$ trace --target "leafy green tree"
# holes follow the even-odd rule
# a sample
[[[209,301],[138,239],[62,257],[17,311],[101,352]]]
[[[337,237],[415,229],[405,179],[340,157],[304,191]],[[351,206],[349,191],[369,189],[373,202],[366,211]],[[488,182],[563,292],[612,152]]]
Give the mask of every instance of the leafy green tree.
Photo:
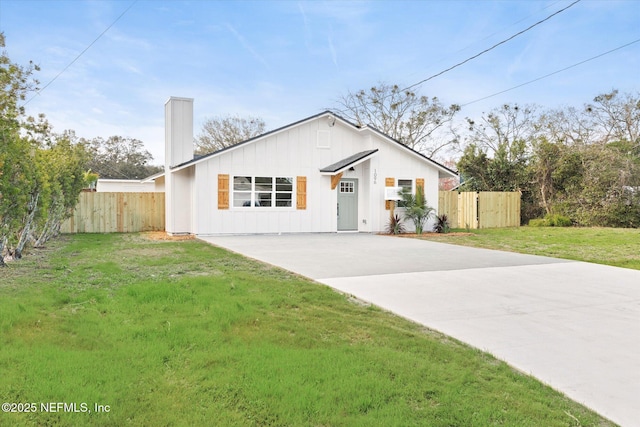
[[[21,135],[22,122],[24,118],[24,108],[18,104],[25,100],[28,93],[36,88],[38,83],[31,75],[39,69],[31,63],[26,67],[12,63],[4,49],[5,45],[4,33],[0,33],[0,98],[0,266],[4,265],[3,253],[7,245],[15,243],[16,235],[27,212],[30,199],[29,194],[32,187],[35,174],[33,170],[34,148],[28,140]]]
[[[17,235],[17,242],[12,251],[13,259],[20,259],[25,246],[32,236],[31,234],[36,217],[42,211],[41,205],[47,203],[49,194],[49,176],[47,172],[47,166],[44,160],[42,147],[49,143],[51,130],[49,123],[45,119],[44,115],[40,115],[37,119],[28,116],[22,124],[22,129],[25,141],[29,142],[31,149],[31,158],[28,159],[29,165],[24,169],[30,173],[30,185],[28,189],[26,211],[21,223],[22,228]]]
[[[86,171],[89,155],[84,146],[73,142],[68,138],[68,134],[55,135],[48,149],[43,150],[44,164],[47,168],[48,182],[48,197],[41,207],[42,215],[39,216],[39,220],[33,234],[34,246],[41,246],[53,237],[59,234],[61,225],[72,213],[78,202],[79,194],[88,184]]]
[[[24,218],[28,215],[30,207],[35,209],[31,192],[35,178],[35,172],[33,166],[34,159],[31,146],[25,139],[18,136],[11,137],[4,133],[0,138],[0,265],[5,264],[2,254],[7,245],[13,246],[17,241],[19,231],[22,227]]]
[[[557,114],[547,113],[543,118],[541,127],[547,131],[547,148],[536,153],[532,166],[538,179],[535,184],[546,183],[540,190],[547,197],[543,199],[548,214],[552,211],[568,216],[578,225],[587,225],[636,227],[640,226],[640,219],[637,190],[640,186],[640,96],[627,94],[621,95],[615,90],[609,93],[596,96],[591,104],[587,104],[581,114],[571,108],[568,114]],[[547,175],[541,178],[543,170]]]
[[[522,208],[521,216],[523,221],[538,216],[540,210],[536,198],[537,194],[532,185],[533,179],[529,165],[533,151],[533,143],[538,135],[537,118],[537,107],[505,104],[483,115],[479,121],[467,118],[469,134],[468,143],[457,165],[463,179],[461,189],[468,191],[517,191],[521,192]]]
[[[552,201],[554,197],[554,187],[553,172],[557,169],[560,150],[559,144],[550,143],[546,137],[542,137],[534,142],[533,153],[530,165],[530,170],[532,174],[533,178],[532,184],[537,187],[541,205],[546,214],[550,214]]]
[[[458,164],[459,170],[466,179],[464,187],[478,191],[527,191],[529,182],[529,176],[527,168],[531,150],[531,142],[535,135],[535,107],[530,106],[526,107],[505,104],[500,108],[483,115],[481,121],[477,122],[471,119],[467,119],[470,133],[470,142],[467,146]]]
[[[4,265],[4,254],[6,250],[19,260],[27,243],[34,240],[37,233],[41,236],[40,243],[56,233],[45,232],[46,227],[59,230],[59,224],[77,203],[78,195],[84,186],[83,171],[86,167],[87,156],[84,146],[80,144],[72,145],[64,138],[54,135],[43,114],[37,118],[25,117],[24,109],[19,105],[30,91],[35,90],[37,83],[31,75],[38,69],[31,64],[26,68],[13,64],[3,50],[0,56],[0,265]],[[4,35],[0,32],[0,46],[4,47]]]
[[[99,137],[93,139],[89,141],[80,140],[80,142],[85,143],[90,154],[90,158],[88,166],[91,171],[98,174],[100,178],[119,179],[142,179],[161,171],[162,167],[150,165],[153,157],[149,151],[144,148],[144,143],[137,139],[119,136],[112,136],[106,139]],[[75,136],[72,132],[68,137],[75,142]]]
[[[474,142],[465,147],[463,154],[457,164],[457,167],[461,176],[461,189],[468,191],[489,191],[493,184],[492,178],[489,174],[489,165],[492,160],[487,154],[485,150],[480,149]]]
[[[640,223],[639,204],[640,190],[640,95],[622,94],[615,91],[597,96],[581,111],[575,108],[556,109],[537,114],[537,108],[516,106],[507,104],[484,115],[480,121],[468,120],[469,127],[468,142],[458,163],[463,180],[462,189],[474,191],[520,191],[522,195],[522,221],[544,215],[560,214],[571,218],[575,224],[586,225],[638,227]]]

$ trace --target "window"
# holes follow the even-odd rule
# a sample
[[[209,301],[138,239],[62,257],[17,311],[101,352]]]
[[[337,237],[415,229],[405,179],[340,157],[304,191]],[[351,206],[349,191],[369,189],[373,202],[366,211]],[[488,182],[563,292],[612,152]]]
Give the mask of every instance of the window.
[[[355,189],[353,181],[341,181],[340,184],[340,193],[354,193]]]
[[[287,177],[259,177],[237,176],[233,178],[233,207],[291,207],[293,199],[293,178]]]
[[[406,191],[413,192],[413,184],[411,179],[398,179],[397,184],[397,186],[401,188],[403,190],[401,191]],[[404,207],[404,203],[401,199],[400,201],[399,199],[397,207]]]

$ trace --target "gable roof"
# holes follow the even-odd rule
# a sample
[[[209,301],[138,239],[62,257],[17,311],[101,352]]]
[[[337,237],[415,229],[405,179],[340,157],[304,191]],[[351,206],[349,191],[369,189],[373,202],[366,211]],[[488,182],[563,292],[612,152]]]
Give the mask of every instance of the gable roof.
[[[218,156],[224,153],[265,138],[272,135],[324,116],[336,118],[348,126],[359,132],[372,132],[391,143],[433,165],[441,172],[452,177],[458,176],[457,172],[416,151],[378,130],[371,125],[359,126],[349,121],[329,110],[325,111],[290,124],[265,133],[211,153],[201,156],[195,158],[177,165],[169,167],[173,172],[196,164]]]

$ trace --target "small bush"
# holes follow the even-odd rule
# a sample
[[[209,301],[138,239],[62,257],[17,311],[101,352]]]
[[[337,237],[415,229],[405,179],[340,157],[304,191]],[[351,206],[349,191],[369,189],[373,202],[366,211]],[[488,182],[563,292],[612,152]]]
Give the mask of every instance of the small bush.
[[[549,226],[556,227],[567,227],[572,226],[572,222],[571,219],[565,216],[558,214],[547,214],[549,215],[545,216],[545,220],[547,221]]]
[[[405,211],[404,212],[404,219],[411,220],[414,224],[416,234],[422,234],[425,222],[434,214],[435,209],[428,205],[424,193],[423,187],[417,185],[415,195],[408,189],[403,189],[400,193]]]
[[[386,231],[390,234],[395,234],[393,235],[401,234],[405,232],[405,228],[403,224],[402,223],[402,218],[397,214],[395,214],[395,215],[391,217],[387,226],[387,230]]]
[[[448,233],[450,230],[450,226],[447,215],[444,214],[436,216],[436,223],[434,224],[433,231],[437,233]]]
[[[567,227],[572,226],[572,222],[570,218],[559,214],[548,214],[543,218],[531,219],[528,224],[529,226],[536,227]]]
[[[536,218],[538,219],[533,219],[529,220],[528,225],[528,226],[535,227],[544,227],[548,226],[548,223],[546,219],[542,218]]]

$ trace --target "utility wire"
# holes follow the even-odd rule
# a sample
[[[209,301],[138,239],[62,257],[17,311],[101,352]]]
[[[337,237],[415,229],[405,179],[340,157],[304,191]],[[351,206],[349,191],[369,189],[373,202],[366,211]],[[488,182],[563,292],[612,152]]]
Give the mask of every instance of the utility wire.
[[[640,42],[640,39],[637,39],[628,43],[613,49],[595,56],[561,69],[537,78],[518,85],[492,94],[472,101],[466,103],[461,105],[461,107],[464,107],[474,103],[482,101],[487,99],[524,86],[538,81],[559,73],[578,66],[601,57],[634,44]]]
[[[35,97],[39,95],[56,80],[82,56],[86,52],[111,28],[133,7],[138,0],[134,0],[105,30],[101,33],[60,72],[41,89],[39,90],[30,98],[22,105],[23,107],[30,103]]]
[[[528,19],[535,14],[531,14],[518,20],[501,29],[490,34],[478,40],[477,40],[453,53],[454,54],[461,53],[469,49],[473,46],[479,43],[489,39],[503,31],[524,21]],[[443,62],[451,56],[450,54],[449,56],[441,58],[435,61],[432,65],[434,66]],[[558,0],[553,3],[542,8],[540,11],[543,11],[550,8],[554,6],[562,0]],[[416,71],[412,75],[418,74]]]
[[[506,39],[499,42],[475,55],[468,58],[444,70],[418,82],[402,89],[403,92],[417,86],[422,84],[456,68],[484,54],[509,41],[526,32],[550,19],[554,16],[559,14],[581,1],[582,0],[575,0],[574,2],[539,21],[533,24],[527,28],[513,35]]]
[[[522,18],[506,27],[505,28],[511,27],[522,22],[526,20],[534,14],[531,14],[526,17]],[[542,8],[540,11],[543,11],[552,7],[561,2],[561,0],[558,0],[553,3]],[[478,41],[480,42],[488,39],[496,35],[501,31],[497,31],[491,34],[490,34],[479,40]],[[468,48],[465,48],[461,49],[457,52],[455,53],[461,52]]]

